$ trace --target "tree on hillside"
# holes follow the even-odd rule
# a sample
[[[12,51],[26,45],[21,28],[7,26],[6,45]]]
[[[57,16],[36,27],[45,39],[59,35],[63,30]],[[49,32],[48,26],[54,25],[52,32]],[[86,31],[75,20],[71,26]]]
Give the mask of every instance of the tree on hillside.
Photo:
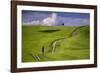
[[[62,26],[64,26],[64,23],[62,23]]]

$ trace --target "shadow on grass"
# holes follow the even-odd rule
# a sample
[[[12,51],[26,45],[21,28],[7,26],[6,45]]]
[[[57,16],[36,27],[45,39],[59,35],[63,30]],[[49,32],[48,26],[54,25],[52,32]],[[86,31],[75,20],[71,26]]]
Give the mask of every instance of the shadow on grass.
[[[56,32],[61,30],[41,30],[38,32],[50,33]]]

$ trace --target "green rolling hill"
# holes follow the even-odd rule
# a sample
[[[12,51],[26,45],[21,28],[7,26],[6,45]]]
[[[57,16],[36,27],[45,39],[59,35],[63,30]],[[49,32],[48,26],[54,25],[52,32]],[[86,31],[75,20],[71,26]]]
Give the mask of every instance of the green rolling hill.
[[[89,30],[89,26],[22,26],[22,62],[36,62],[49,61],[53,61],[70,60],[74,60],[89,59],[90,57],[90,51],[89,53],[90,48],[89,46],[90,42],[88,41],[90,41],[89,34],[90,34]]]

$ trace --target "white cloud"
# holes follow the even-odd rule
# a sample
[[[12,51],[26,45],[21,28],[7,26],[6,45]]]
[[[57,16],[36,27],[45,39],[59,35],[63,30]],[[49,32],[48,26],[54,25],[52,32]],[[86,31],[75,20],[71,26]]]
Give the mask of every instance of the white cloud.
[[[38,20],[34,21],[36,20],[30,22],[24,23],[22,24],[24,25],[40,25],[42,23]]]
[[[36,25],[40,24],[40,22],[41,21],[38,20],[30,22],[30,24],[35,24],[33,25],[37,24]]]
[[[43,25],[52,26],[53,25],[57,25],[57,14],[56,13],[52,13],[52,16],[50,17],[46,17],[48,18],[43,19],[42,23],[43,22],[42,26]]]
[[[43,24],[41,25],[46,25],[50,26],[55,25],[55,19],[54,21],[51,17],[47,17],[49,18],[45,18],[43,21]]]
[[[52,13],[51,17],[49,16],[45,18],[41,21],[37,20],[34,20],[30,22],[25,23],[22,25],[42,25],[49,26],[58,25],[57,14],[56,13]]]

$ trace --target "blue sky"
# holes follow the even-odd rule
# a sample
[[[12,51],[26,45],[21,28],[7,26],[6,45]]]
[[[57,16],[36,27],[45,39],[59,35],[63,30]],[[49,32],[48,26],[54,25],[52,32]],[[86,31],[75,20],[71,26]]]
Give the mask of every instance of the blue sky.
[[[62,25],[64,23],[65,26],[76,26],[89,25],[90,23],[90,14],[88,13],[82,13],[68,12],[55,12],[41,11],[36,11],[22,10],[22,22],[24,26],[24,24],[27,25],[43,25],[41,24],[50,25]]]

